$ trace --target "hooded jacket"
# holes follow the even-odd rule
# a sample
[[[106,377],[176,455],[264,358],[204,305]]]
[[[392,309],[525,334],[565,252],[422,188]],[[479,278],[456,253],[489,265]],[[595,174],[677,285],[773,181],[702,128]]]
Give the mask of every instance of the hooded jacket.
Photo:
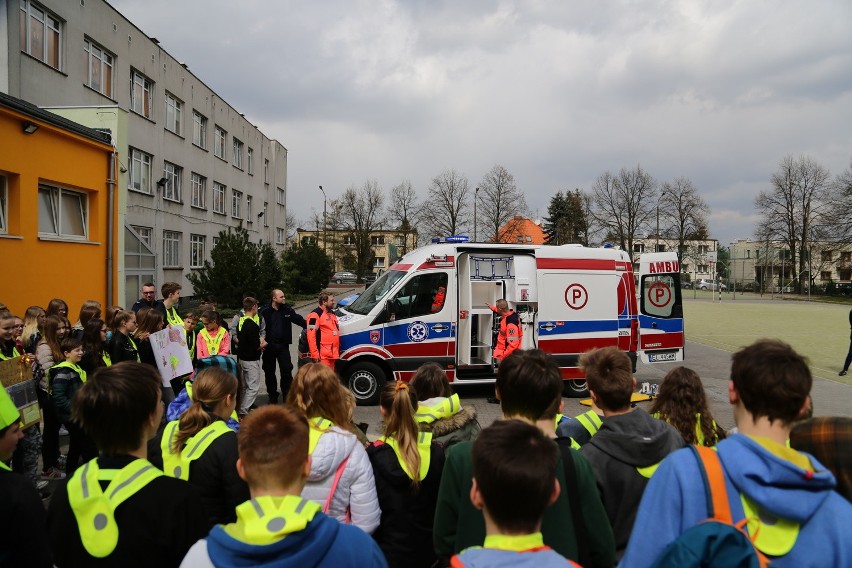
[[[677,430],[666,422],[653,418],[642,408],[635,408],[629,413],[606,417],[600,429],[580,451],[588,459],[594,471],[601,498],[614,532],[617,557],[623,552],[627,545],[642,495],[653,470],[645,470],[644,475],[636,468],[652,468],[671,452],[684,446],[683,438]]]
[[[402,468],[392,447],[378,440],[366,450],[373,467],[377,493],[382,512],[380,525],[373,534],[391,567],[430,567],[436,559],[432,541],[432,530],[438,493],[444,462],[444,453],[439,444],[433,442],[430,449],[430,459],[428,471],[417,489],[413,488],[411,479]]]
[[[762,517],[766,513],[797,522],[801,525],[794,546],[785,556],[770,557],[772,568],[783,568],[787,566],[852,566],[852,541],[849,537],[849,528],[852,524],[852,505],[834,491],[835,481],[833,474],[812,456],[805,454],[813,469],[806,470],[771,451],[754,439],[742,434],[735,434],[717,445],[718,454],[723,466],[728,497],[734,522],[742,520],[744,515],[740,494],[745,494],[759,506]],[[642,499],[633,535],[620,565],[641,568],[650,566],[665,548],[685,531],[708,517],[706,493],[697,461],[691,451],[678,451],[663,462],[651,480]]]
[[[297,566],[301,568],[378,568],[387,566],[383,556],[377,545],[368,535],[354,527],[343,525],[318,512],[304,530],[290,534],[278,541],[267,545],[256,545],[243,542],[227,534],[222,526],[215,526],[206,539],[199,541],[189,550],[180,567],[202,568],[213,567],[220,568]]]
[[[333,426],[320,437],[312,456],[311,472],[301,496],[324,506],[330,492],[338,467],[348,457],[349,459],[345,467],[327,513],[332,518],[345,522],[347,507],[351,515],[351,523],[368,533],[372,533],[380,524],[381,512],[376,492],[373,470],[365,450],[353,434],[337,426]]]
[[[452,446],[460,442],[473,440],[482,429],[478,422],[476,410],[473,406],[463,406],[460,410],[451,416],[438,419],[431,423],[423,422],[418,422],[419,430],[432,433],[434,441],[441,445],[445,452]],[[427,404],[432,398],[420,403]]]

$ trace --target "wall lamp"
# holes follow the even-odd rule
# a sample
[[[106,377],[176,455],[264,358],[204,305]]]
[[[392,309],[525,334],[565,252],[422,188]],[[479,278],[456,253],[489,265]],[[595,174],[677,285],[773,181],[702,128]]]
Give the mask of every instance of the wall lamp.
[[[22,129],[25,134],[33,134],[39,129],[39,125],[30,121],[24,121],[22,125]]]
[[[168,179],[165,177],[161,177],[156,183],[157,187],[164,188],[168,182]]]

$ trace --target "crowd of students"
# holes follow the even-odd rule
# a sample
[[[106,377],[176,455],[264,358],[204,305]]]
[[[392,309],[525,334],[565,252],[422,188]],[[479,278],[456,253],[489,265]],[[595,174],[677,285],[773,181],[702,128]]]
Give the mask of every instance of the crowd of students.
[[[223,351],[230,335],[216,310],[207,308],[199,318],[180,318],[176,310],[180,289],[165,288],[163,303],[123,310],[86,303],[71,326],[66,303],[53,299],[46,310],[31,307],[20,321],[0,305],[0,359],[17,359],[29,352],[43,418],[41,425],[21,430],[19,412],[4,389],[0,391],[0,514],[7,522],[1,530],[0,566],[415,566],[649,566],[668,558],[683,533],[710,516],[699,464],[686,446],[715,447],[720,459],[735,521],[742,519],[757,551],[778,566],[852,566],[849,443],[849,419],[807,419],[812,378],[804,359],[784,343],[764,340],[735,353],[728,394],[738,431],[727,436],[711,415],[699,376],[684,366],[668,372],[648,413],[630,402],[636,386],[628,356],[613,347],[593,350],[580,357],[594,406],[576,418],[562,416],[562,380],[554,359],[539,350],[516,350],[499,363],[495,392],[504,418],[482,430],[472,406],[463,406],[438,364],[424,364],[409,383],[389,382],[380,394],[381,435],[371,442],[353,419],[354,397],[330,366],[311,362],[298,369],[283,405],[245,405],[245,369]],[[184,326],[195,354],[197,372],[166,387],[145,353],[146,339],[166,323]],[[257,300],[249,297],[231,326],[239,345],[261,346],[238,336],[244,328],[257,335]],[[42,478],[61,479],[46,512],[38,493]],[[68,429],[69,449],[64,459],[59,450],[60,426]],[[796,452],[797,440],[811,453]]]

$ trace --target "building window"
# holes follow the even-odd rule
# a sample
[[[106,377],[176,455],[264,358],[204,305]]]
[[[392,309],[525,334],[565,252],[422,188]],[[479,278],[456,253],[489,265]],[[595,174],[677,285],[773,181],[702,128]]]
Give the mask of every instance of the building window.
[[[131,227],[136,233],[140,241],[150,248],[153,248],[153,233],[152,228],[139,226],[131,225]]]
[[[62,237],[86,239],[88,235],[87,227],[88,199],[87,194],[41,184],[39,184],[39,233],[43,235],[52,235]]]
[[[205,257],[206,237],[203,235],[191,234],[190,239],[190,268],[199,268],[203,267]]]
[[[180,232],[168,231],[163,231],[163,262],[164,267],[180,267],[180,256],[181,234]]]
[[[276,228],[276,244],[281,245],[285,244],[284,243],[285,236],[285,232],[283,228]]]
[[[215,250],[216,247],[219,243],[220,239],[218,236],[214,236],[213,238],[212,236],[212,246]]]
[[[643,253],[644,251],[644,244],[642,243],[634,243],[633,248],[633,252],[636,253]]]
[[[285,205],[286,198],[285,197],[285,193],[284,189],[279,187],[280,188],[276,188],[276,203],[279,205]]]
[[[852,252],[842,252],[841,255],[841,260],[844,262],[848,262],[852,261]]]
[[[8,231],[7,218],[8,220],[8,207],[7,184],[5,176],[0,175],[0,234],[6,234]]]
[[[663,243],[657,243],[655,246],[655,252],[665,252],[666,250],[666,245]]]
[[[222,159],[226,159],[225,154],[225,147],[227,132],[218,126],[216,126],[214,130],[214,134],[215,138],[214,143],[214,155]]]
[[[28,0],[20,0],[21,17],[20,36],[20,47],[22,51],[56,69],[61,69],[62,39],[62,24],[59,19],[36,3]]]
[[[129,182],[128,189],[144,193],[149,195],[152,193],[151,186],[151,177],[152,157],[151,155],[131,147],[129,152],[130,156],[129,163]]]
[[[165,108],[166,106],[165,128],[170,131],[180,136],[182,132],[182,114],[183,102],[167,91],[165,94]]]
[[[181,202],[181,189],[182,167],[176,165],[169,162],[164,162],[164,168],[163,175],[166,179],[166,183],[163,189],[163,198],[170,201]]]
[[[246,198],[246,217],[249,223],[253,223],[252,210],[252,203],[253,197],[249,194]]]
[[[399,247],[404,247],[406,243],[405,242],[405,237],[402,235],[397,235],[395,245]]]
[[[233,155],[232,157],[234,166],[242,170],[242,167],[243,143],[237,139],[233,137]]]
[[[151,118],[151,113],[152,93],[153,83],[144,75],[131,68],[130,103],[130,110],[147,118]]]
[[[317,245],[317,240],[315,237],[311,236],[303,236],[301,239],[301,246],[305,247],[306,246],[313,246]]]
[[[385,258],[383,257],[376,257],[374,267],[377,268],[384,268],[385,264]]]
[[[241,211],[242,199],[243,193],[236,190],[232,190],[232,207],[231,216],[234,218],[241,219],[242,217]]]
[[[112,55],[103,48],[90,40],[86,39],[84,42],[84,60],[85,84],[89,87],[112,99],[112,75],[114,60],[114,56]]]
[[[344,237],[343,242],[344,245],[353,246],[356,244],[355,238],[353,234],[349,234]]]
[[[249,175],[253,175],[254,172],[253,167],[253,149],[249,147],[247,150],[247,171]]]
[[[697,265],[697,273],[705,274],[709,274],[710,272],[709,265],[704,264],[701,264]]]
[[[383,236],[372,236],[371,239],[371,246],[381,246],[385,245],[385,237]]]
[[[265,158],[264,163],[264,182],[268,184],[269,182],[269,160]]]
[[[268,203],[264,201],[262,215],[263,215],[264,223],[264,227],[268,227],[269,226],[268,219]]]
[[[191,206],[193,207],[205,209],[206,178],[197,173],[193,172],[191,175]]]
[[[201,148],[206,149],[207,122],[207,118],[198,112],[193,110],[193,144]]]
[[[225,215],[226,185],[214,181],[213,186],[213,212]]]
[[[821,274],[821,280],[823,281],[827,281],[831,280],[832,272],[830,271],[821,271],[820,276]]]

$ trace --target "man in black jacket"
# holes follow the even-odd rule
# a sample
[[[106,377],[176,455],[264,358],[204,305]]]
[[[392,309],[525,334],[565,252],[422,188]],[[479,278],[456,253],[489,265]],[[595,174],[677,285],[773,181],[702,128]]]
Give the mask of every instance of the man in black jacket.
[[[276,363],[280,368],[280,390],[282,401],[286,399],[292,380],[292,372],[293,366],[290,356],[290,345],[292,341],[292,327],[293,323],[306,329],[306,320],[285,303],[285,296],[282,290],[277,289],[272,291],[271,298],[271,305],[263,308],[260,313],[266,323],[266,347],[263,352],[262,363],[269,400],[272,405],[279,401],[279,386],[276,380]]]

